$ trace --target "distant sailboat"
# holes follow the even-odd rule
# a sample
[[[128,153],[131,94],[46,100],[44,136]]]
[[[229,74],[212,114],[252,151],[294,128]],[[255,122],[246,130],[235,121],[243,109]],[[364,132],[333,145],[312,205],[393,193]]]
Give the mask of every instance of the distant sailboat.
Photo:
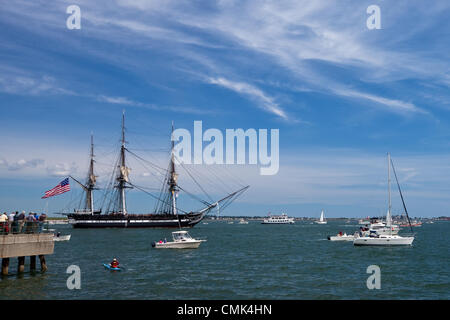
[[[326,222],[324,215],[324,211],[322,209],[320,218],[317,222],[316,220],[315,223],[320,224],[327,224],[327,220]]]

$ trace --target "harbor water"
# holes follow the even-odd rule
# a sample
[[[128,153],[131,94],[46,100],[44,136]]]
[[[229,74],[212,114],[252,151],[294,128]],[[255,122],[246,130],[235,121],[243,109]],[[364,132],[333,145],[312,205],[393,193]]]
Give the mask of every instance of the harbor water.
[[[11,258],[9,275],[0,279],[0,299],[218,299],[222,300],[247,299],[450,299],[450,244],[449,240],[450,223],[441,221],[415,228],[416,236],[412,247],[354,247],[352,242],[332,242],[327,240],[327,235],[334,235],[341,231],[353,234],[359,227],[355,222],[347,224],[343,221],[330,221],[325,225],[316,225],[309,221],[298,221],[292,225],[264,225],[257,221],[252,221],[248,224],[231,224],[221,221],[208,221],[208,225],[201,223],[188,231],[194,237],[208,239],[197,249],[153,249],[150,242],[166,238],[171,241],[171,229],[74,229],[69,225],[55,225],[51,227],[64,234],[72,234],[70,241],[55,243],[55,253],[46,257],[48,269],[46,273],[30,273],[28,257],[25,266],[26,274],[16,275],[16,258]],[[379,265],[381,273],[381,289],[369,290],[366,283],[369,276],[366,269],[371,265]],[[71,274],[66,272],[70,265],[80,266],[81,274],[81,288],[70,290],[67,286],[67,281]],[[112,272],[104,268],[103,263],[109,263],[116,256],[124,270],[120,272]]]

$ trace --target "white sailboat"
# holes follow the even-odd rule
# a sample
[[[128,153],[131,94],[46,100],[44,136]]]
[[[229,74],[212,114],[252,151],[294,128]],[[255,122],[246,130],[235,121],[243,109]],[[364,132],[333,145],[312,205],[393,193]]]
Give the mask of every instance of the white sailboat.
[[[322,209],[320,219],[316,221],[315,222],[315,223],[320,224],[327,224],[327,220],[326,222],[324,215],[324,211]]]
[[[390,158],[390,154],[388,152],[388,211],[386,217],[386,222],[385,226],[390,230],[386,233],[381,234],[374,230],[370,230],[370,234],[367,236],[358,237],[354,239],[353,244],[356,246],[397,246],[412,245],[413,239],[414,241],[414,236],[410,237],[403,237],[393,233],[392,223],[391,206],[391,198],[390,175],[390,168],[393,164]],[[403,198],[398,181],[397,176],[395,175],[402,200],[405,211],[407,215],[406,207]],[[393,166],[394,174],[395,174],[395,170]]]

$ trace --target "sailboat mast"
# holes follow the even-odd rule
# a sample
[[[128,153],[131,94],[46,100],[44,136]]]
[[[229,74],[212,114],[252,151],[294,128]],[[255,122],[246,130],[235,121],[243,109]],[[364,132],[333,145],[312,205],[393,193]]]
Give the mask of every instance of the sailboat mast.
[[[391,183],[390,170],[391,162],[390,157],[390,153],[386,154],[388,155],[388,212],[386,218],[386,226],[389,227],[390,234],[392,234],[392,228],[391,219],[392,221],[391,212]]]
[[[390,166],[391,162],[390,157],[390,153],[388,153],[388,209],[389,215],[391,212],[391,185],[390,170]]]

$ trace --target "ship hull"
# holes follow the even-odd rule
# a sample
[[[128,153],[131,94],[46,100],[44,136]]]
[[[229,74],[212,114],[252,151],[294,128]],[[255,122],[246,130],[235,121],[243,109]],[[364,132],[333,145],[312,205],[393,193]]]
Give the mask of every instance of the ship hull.
[[[194,226],[202,220],[205,214],[200,213],[192,213],[178,216],[168,215],[138,215],[130,214],[126,215],[118,214],[106,214],[102,215],[82,214],[72,214],[68,215],[69,223],[75,228],[181,228],[189,228]]]

